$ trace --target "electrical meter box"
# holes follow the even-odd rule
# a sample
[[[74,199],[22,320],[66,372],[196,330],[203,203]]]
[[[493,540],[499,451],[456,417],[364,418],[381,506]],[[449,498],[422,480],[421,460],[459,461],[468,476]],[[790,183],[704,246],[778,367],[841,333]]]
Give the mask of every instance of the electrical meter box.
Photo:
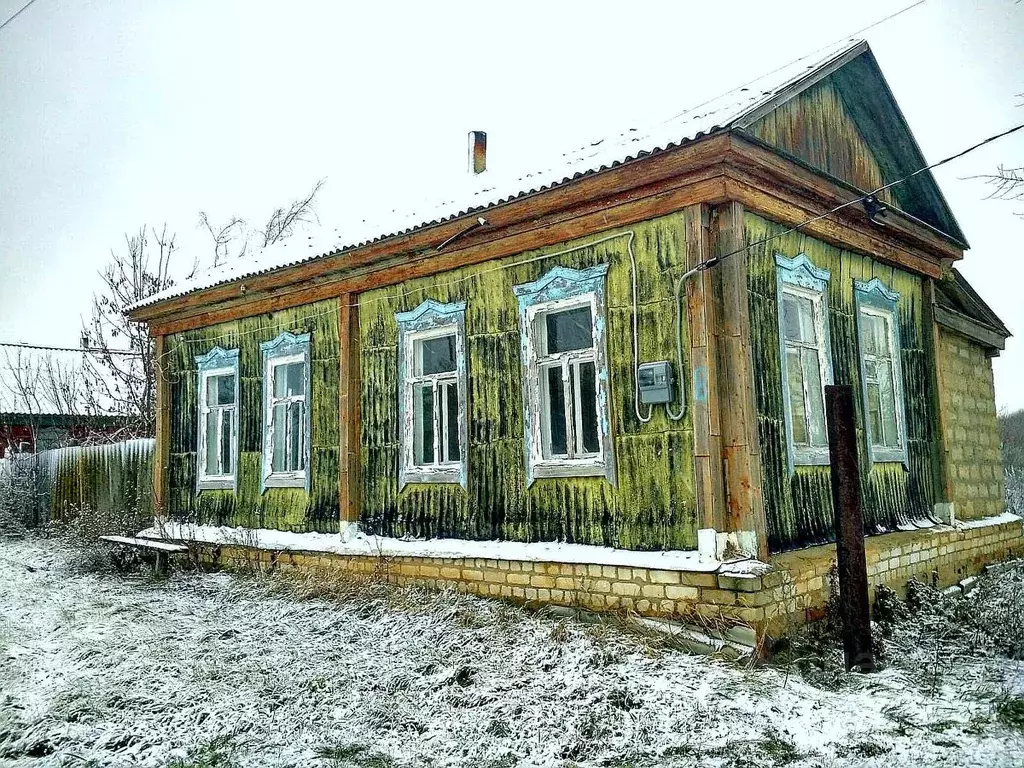
[[[672,366],[669,361],[642,363],[638,369],[638,378],[641,404],[665,404],[673,401],[673,390],[674,382]]]

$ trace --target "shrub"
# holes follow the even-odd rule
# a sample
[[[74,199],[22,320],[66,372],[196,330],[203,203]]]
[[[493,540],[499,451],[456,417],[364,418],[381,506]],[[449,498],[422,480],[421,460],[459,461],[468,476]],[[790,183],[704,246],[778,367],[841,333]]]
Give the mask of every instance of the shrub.
[[[99,537],[104,535],[133,536],[150,522],[149,518],[135,509],[75,507],[61,521],[52,523],[49,527],[50,534],[61,539],[66,546],[67,565],[77,571],[97,571],[114,567],[120,570],[127,570],[139,565],[140,557],[136,550],[124,547],[111,548],[110,544],[100,541]]]
[[[28,528],[34,526],[36,522],[38,500],[37,495],[37,466],[31,457],[17,457],[0,461],[0,536],[24,535]]]

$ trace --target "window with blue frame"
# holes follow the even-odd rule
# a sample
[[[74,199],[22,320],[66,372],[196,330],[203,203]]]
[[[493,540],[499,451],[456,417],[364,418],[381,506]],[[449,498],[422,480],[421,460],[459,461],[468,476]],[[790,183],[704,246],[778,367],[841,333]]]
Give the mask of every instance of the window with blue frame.
[[[400,470],[400,488],[409,483],[467,483],[468,431],[466,416],[467,383],[465,337],[465,302],[443,304],[427,299],[413,311],[396,313],[399,335],[399,414],[401,453]]]
[[[896,309],[899,296],[876,278],[868,282],[855,281],[862,390],[869,455],[872,462],[906,462],[906,440],[899,328]]]
[[[262,457],[262,485],[264,489],[270,487],[304,487],[308,490],[308,470],[310,435],[310,414],[309,410],[310,388],[310,334],[296,335],[285,331],[272,341],[261,343],[263,365],[264,435]]]
[[[197,490],[212,489],[235,489],[237,481],[238,406],[238,350],[216,347],[209,352],[195,358],[198,371],[197,402],[198,406]]]
[[[536,281],[514,286],[519,305],[521,326],[527,478],[529,484],[539,477],[578,476],[604,476],[614,483],[615,475],[610,427],[606,342],[605,287],[608,264],[603,264],[581,270],[557,266]]]
[[[791,259],[776,254],[781,374],[790,471],[797,465],[829,463],[829,455],[824,403],[824,386],[832,382],[831,354],[829,333],[827,289],[830,276],[828,271],[815,267],[805,253]]]

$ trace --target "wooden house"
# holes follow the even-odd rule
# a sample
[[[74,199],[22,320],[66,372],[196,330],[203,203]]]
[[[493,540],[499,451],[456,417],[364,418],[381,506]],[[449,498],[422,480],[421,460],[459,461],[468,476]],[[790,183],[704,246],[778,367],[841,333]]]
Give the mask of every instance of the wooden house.
[[[158,506],[171,518],[280,530],[334,532],[355,521],[363,530],[398,537],[577,542],[631,550],[693,550],[701,529],[742,534],[735,540],[760,557],[830,540],[832,516],[822,390],[828,382],[850,383],[857,393],[864,504],[870,534],[932,527],[955,512],[982,518],[1003,512],[990,357],[1002,348],[1007,330],[954,270],[968,243],[930,172],[917,173],[926,164],[867,44],[858,42],[810,68],[801,64],[718,98],[646,132],[629,132],[567,157],[565,166],[507,181],[485,172],[476,193],[417,216],[338,240],[289,243],[154,296],[129,310],[132,319],[149,324],[161,365],[155,487]],[[877,189],[876,201],[849,203]]]

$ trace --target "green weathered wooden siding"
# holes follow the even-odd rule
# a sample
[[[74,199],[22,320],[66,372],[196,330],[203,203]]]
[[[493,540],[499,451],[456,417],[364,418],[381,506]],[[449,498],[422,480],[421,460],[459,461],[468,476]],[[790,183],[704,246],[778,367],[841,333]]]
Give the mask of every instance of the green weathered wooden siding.
[[[338,347],[338,306],[336,300],[329,300],[168,336],[167,348],[170,385],[171,423],[170,474],[168,490],[169,513],[175,518],[196,520],[202,523],[239,525],[286,530],[331,532],[339,530],[338,485],[339,472]],[[312,386],[311,401],[310,493],[300,488],[269,488],[260,494],[263,423],[263,380],[261,343],[273,339],[283,332],[310,333]],[[240,403],[239,412],[239,474],[237,491],[205,490],[196,494],[197,449],[197,371],[194,356],[209,352],[214,346],[239,350]]]
[[[629,261],[626,236],[530,264],[509,265],[607,237],[607,233],[362,294],[359,313],[362,389],[361,447],[363,471],[362,522],[367,529],[392,535],[449,536],[477,539],[564,540],[641,549],[692,548],[696,542],[692,423],[688,414],[681,422],[669,422],[662,407],[656,408],[653,420],[644,426],[634,416]],[[527,490],[525,480],[519,314],[512,286],[536,279],[556,265],[583,268],[606,262],[611,264],[608,279],[608,341],[612,418],[618,487],[601,478],[539,479]],[[413,484],[398,492],[397,326],[394,312],[412,310],[427,298],[444,303],[465,300],[469,391],[469,479],[467,491],[456,485]],[[636,225],[634,247],[639,270],[640,360],[675,359],[673,285],[685,265],[684,232],[687,212]]]
[[[787,465],[779,343],[775,253],[791,258],[805,252],[816,266],[830,271],[828,297],[834,382],[854,386],[860,446],[866,529],[869,533],[890,529],[929,516],[934,500],[933,452],[935,443],[935,416],[928,372],[930,363],[923,318],[923,287],[922,278],[794,232],[763,244],[750,246],[748,289],[752,328],[760,330],[752,338],[759,438],[761,445],[765,504],[770,548],[776,550],[833,539],[829,467],[798,467],[790,478]],[[868,471],[857,342],[854,280],[867,281],[876,276],[900,295],[898,308],[908,440],[908,468],[893,463],[877,464]],[[786,228],[749,213],[745,216],[746,241],[753,244],[768,236],[780,235]]]

